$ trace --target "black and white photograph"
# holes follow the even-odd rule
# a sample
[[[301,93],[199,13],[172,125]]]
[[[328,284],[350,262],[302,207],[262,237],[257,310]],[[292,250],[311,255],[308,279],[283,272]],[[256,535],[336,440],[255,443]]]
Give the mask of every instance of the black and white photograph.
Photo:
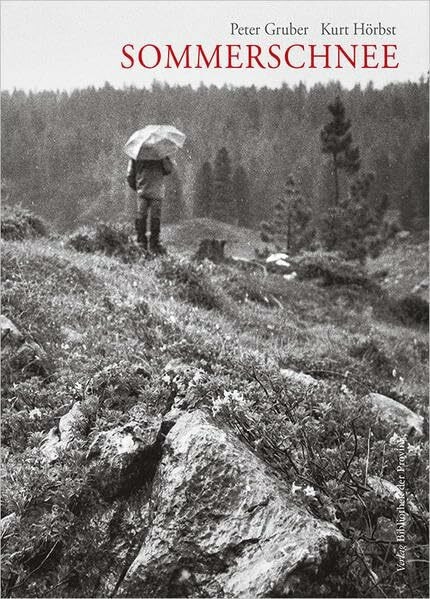
[[[3,598],[427,598],[429,594],[429,271],[429,0],[270,0],[1,0],[1,593]]]

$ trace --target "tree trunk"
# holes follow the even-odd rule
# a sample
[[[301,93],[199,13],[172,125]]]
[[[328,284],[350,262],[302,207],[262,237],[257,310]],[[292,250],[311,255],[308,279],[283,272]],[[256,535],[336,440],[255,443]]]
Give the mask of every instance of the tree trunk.
[[[334,153],[333,158],[334,169],[335,189],[335,206],[338,206],[339,200],[339,192],[338,171],[338,166],[336,156]]]
[[[196,260],[200,260],[207,259],[213,262],[217,263],[225,261],[224,249],[226,242],[225,240],[211,239],[203,239],[200,243],[199,247],[194,257]]]

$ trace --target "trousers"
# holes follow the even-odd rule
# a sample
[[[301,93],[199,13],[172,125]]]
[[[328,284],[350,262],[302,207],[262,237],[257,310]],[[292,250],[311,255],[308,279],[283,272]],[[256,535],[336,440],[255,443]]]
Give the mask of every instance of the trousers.
[[[161,200],[154,198],[137,196],[137,213],[136,218],[140,225],[139,225],[141,233],[140,237],[142,242],[145,243],[144,237],[146,238],[146,234],[149,228],[150,234],[150,240],[151,246],[158,246],[160,238],[161,216]]]

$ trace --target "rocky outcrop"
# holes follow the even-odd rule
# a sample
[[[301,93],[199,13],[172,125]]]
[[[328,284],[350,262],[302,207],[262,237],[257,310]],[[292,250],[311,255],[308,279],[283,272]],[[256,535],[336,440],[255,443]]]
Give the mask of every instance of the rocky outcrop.
[[[24,338],[22,334],[10,319],[3,315],[0,315],[0,327],[2,347],[4,347],[13,344],[19,344],[23,342]]]
[[[412,433],[418,436],[423,436],[423,418],[399,402],[393,399],[378,393],[370,393],[365,397],[369,404],[370,408],[375,414],[380,419],[393,427],[393,429],[402,433],[407,434]]]
[[[2,348],[2,357],[8,360],[8,369],[15,371],[20,371],[26,376],[38,376],[47,377],[52,369],[45,351],[39,344],[30,339],[26,340],[24,335],[19,330],[12,321],[3,315],[0,315],[0,324]]]
[[[219,596],[232,597],[285,596],[300,591],[302,597],[321,568],[328,574],[336,552],[345,542],[340,532],[334,525],[317,520],[293,500],[288,491],[259,459],[233,435],[217,427],[203,411],[198,410],[181,416],[165,438],[162,459],[153,484],[151,522],[148,533],[138,554],[128,571],[119,589],[119,596],[147,597],[186,596]]]
[[[89,419],[83,410],[80,402],[75,402],[70,410],[59,419],[58,427],[53,427],[48,433],[42,446],[42,453],[48,462],[53,462],[59,457],[59,453],[72,447],[76,442],[85,438],[88,431],[89,423]]]
[[[161,457],[161,448],[164,437],[164,428],[161,424],[161,419],[149,416],[143,421],[133,421],[105,432],[99,433],[91,445],[87,456],[92,462],[92,468],[96,485],[104,495],[110,498],[124,494],[146,482],[151,481],[154,476],[157,464]]]
[[[292,383],[300,385],[306,387],[310,387],[308,386],[316,384],[319,382],[315,378],[302,372],[295,371],[291,369],[287,368],[288,369],[281,369],[280,373],[283,378]]]

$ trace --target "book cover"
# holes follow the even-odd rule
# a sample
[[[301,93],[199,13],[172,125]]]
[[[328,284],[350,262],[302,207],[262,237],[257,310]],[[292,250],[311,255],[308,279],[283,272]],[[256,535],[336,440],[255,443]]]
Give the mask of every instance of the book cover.
[[[246,1],[25,1],[1,1],[1,52],[2,446],[2,596],[12,597],[428,597],[428,1]]]

